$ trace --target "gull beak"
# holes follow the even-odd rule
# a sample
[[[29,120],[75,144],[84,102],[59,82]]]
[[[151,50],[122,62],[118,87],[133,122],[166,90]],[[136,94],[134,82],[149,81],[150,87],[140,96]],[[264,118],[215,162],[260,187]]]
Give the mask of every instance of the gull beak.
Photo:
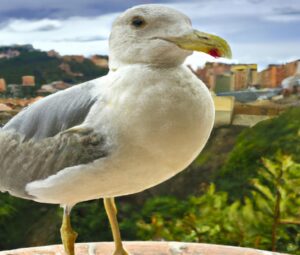
[[[206,53],[214,57],[232,58],[232,55],[230,47],[226,41],[220,37],[210,34],[202,32],[195,30],[194,29],[191,33],[176,37],[172,37],[164,38],[164,40],[174,43],[179,47],[186,50],[194,51],[198,51]]]

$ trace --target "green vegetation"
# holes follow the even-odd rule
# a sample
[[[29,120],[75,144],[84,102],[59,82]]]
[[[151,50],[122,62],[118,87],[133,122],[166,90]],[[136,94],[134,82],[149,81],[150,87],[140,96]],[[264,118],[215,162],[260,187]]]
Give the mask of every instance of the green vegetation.
[[[140,201],[131,197],[117,199],[119,211],[120,226],[124,240],[170,240],[215,243],[230,245],[252,247],[260,249],[273,250],[300,255],[300,130],[300,108],[295,108],[287,111],[277,118],[260,123],[254,127],[245,130],[239,135],[235,146],[221,170],[211,177],[212,183],[208,185],[202,194],[198,192],[201,181],[194,187],[197,191],[187,196],[165,196],[157,195]],[[59,228],[61,217],[61,210],[54,206],[43,205],[11,197],[3,193],[0,197],[0,249],[8,249],[23,246],[42,245],[60,242],[59,235]],[[72,220],[74,228],[79,234],[78,242],[102,241],[111,240],[111,236],[106,215],[101,201],[91,201],[78,204],[72,212]],[[201,167],[214,159],[207,151],[194,162],[193,167]],[[192,176],[193,187],[196,182],[196,176]],[[185,185],[178,185],[178,189],[185,189]]]
[[[174,198],[157,198],[148,200],[141,212],[142,219],[138,222],[138,234],[141,239],[159,239],[213,243],[226,244],[240,246],[252,247],[269,250],[277,250],[285,252],[292,252],[295,254],[300,254],[300,215],[299,207],[300,203],[300,165],[293,162],[291,158],[287,156],[278,155],[275,161],[264,159],[264,167],[259,169],[257,178],[251,180],[250,184],[253,188],[251,197],[244,197],[244,204],[237,200],[233,202],[229,202],[228,193],[215,190],[213,183],[209,188],[202,196],[191,197],[185,201],[181,201]],[[259,182],[259,178],[263,180]]]
[[[246,129],[239,136],[234,148],[230,153],[227,161],[221,170],[215,176],[214,180],[219,190],[227,191],[230,195],[230,199],[242,198],[242,197],[251,195],[251,186],[249,180],[250,179],[257,176],[257,172],[262,165],[262,157],[274,159],[276,152],[280,150],[283,154],[290,155],[295,161],[300,162],[300,108],[293,108],[284,113],[277,118],[272,119],[258,123],[255,127]]]
[[[51,206],[47,205],[43,205],[30,201],[20,199],[1,193],[0,196],[0,250],[8,249],[18,247],[22,247],[26,246],[31,236],[32,230],[36,224],[41,223],[44,215],[50,213],[55,216],[56,207]],[[45,227],[45,232],[49,229],[47,225],[40,224],[39,226]]]

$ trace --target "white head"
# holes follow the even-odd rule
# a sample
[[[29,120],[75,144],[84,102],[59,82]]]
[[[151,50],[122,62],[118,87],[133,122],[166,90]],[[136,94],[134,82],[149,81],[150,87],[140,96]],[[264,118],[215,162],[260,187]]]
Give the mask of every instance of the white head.
[[[171,8],[165,6],[153,4],[137,6],[127,10],[116,19],[113,24],[109,42],[110,51],[109,55],[110,59],[110,68],[115,69],[121,66],[132,64],[143,64],[159,66],[174,66],[182,64],[186,57],[192,53],[192,49],[210,53],[210,51],[217,56],[230,56],[230,48],[224,40],[216,36],[211,35],[196,31],[192,27],[190,19],[183,14]]]

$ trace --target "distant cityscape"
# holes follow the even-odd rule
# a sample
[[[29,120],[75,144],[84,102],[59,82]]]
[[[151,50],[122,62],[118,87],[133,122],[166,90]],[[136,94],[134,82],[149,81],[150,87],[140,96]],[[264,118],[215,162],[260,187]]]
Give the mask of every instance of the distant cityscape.
[[[291,62],[279,65],[272,64],[260,72],[257,71],[257,64],[235,64],[213,63],[207,63],[203,68],[199,68],[193,72],[207,85],[210,90],[216,93],[245,90],[249,88],[264,89],[272,89],[281,87],[287,89],[291,89],[287,86],[298,86],[300,81],[300,59]],[[296,76],[294,83],[288,84],[289,80],[285,79]]]
[[[261,90],[262,89],[282,89],[284,93],[288,94],[293,93],[299,93],[300,81],[300,59],[280,65],[271,64],[264,70],[258,72],[257,68],[257,64],[229,64],[214,62],[207,62],[204,67],[200,67],[193,71],[207,86],[210,90],[218,95],[224,93],[242,91],[253,89]],[[34,75],[28,74],[20,77],[20,84],[7,84],[5,77],[0,77],[0,96],[11,97],[24,97],[45,96],[67,88],[74,85],[64,81],[53,81],[47,84],[36,84],[36,80]],[[70,75],[77,77],[83,76],[83,73],[73,72],[67,62],[68,61],[72,60],[82,64],[86,57],[80,55],[64,56],[60,56],[56,51],[52,50],[47,52],[47,56],[61,58],[66,62],[60,64],[59,68]],[[7,50],[0,52],[0,59],[10,59],[20,56],[21,53],[18,48],[8,47]],[[94,64],[102,68],[108,68],[108,58],[105,56],[94,55],[89,58]],[[35,49],[30,45],[23,45],[21,50],[25,49],[29,51]]]
[[[45,84],[41,84],[37,81],[36,76],[30,73],[23,75],[18,78],[21,82],[13,84],[6,81],[6,77],[1,77],[1,69],[0,71],[0,97],[9,98],[29,98],[39,96],[45,96],[70,87],[76,84],[63,80],[54,80],[50,82]],[[74,62],[80,65],[87,59],[91,61],[94,65],[103,69],[108,69],[108,56],[94,55],[88,58],[81,55],[76,55],[60,56],[60,54],[53,50],[46,52],[46,53],[49,58],[61,59],[61,63],[56,67],[64,73],[72,77],[82,77],[84,80],[84,74],[80,72],[73,71],[69,63]],[[23,52],[29,53],[40,52],[32,47],[32,45],[11,45],[13,46],[1,47],[0,52],[0,61],[10,60],[19,57]]]
[[[290,107],[300,106],[300,59],[279,65],[272,64],[258,73],[257,64],[229,64],[214,62],[209,62],[195,70],[190,67],[193,72],[204,82],[211,92],[215,105],[216,113],[215,126],[232,125],[252,126],[259,122],[276,116]],[[0,47],[0,66],[2,63],[2,70],[0,67],[0,118],[9,118],[25,106],[43,97],[65,89],[84,81],[93,79],[106,74],[108,69],[108,56],[95,55],[88,58],[80,55],[61,56],[55,51],[42,52],[29,45]],[[29,73],[25,73],[23,66],[29,64]],[[2,73],[6,75],[10,81],[14,80],[14,83],[8,82]],[[21,63],[12,61],[23,57]],[[33,75],[34,71],[38,75]]]

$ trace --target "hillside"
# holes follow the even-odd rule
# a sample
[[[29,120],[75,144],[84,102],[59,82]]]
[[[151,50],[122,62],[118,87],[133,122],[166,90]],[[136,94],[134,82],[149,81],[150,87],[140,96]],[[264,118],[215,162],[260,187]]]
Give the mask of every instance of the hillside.
[[[37,87],[39,87],[43,84],[50,83],[57,80],[61,80],[68,83],[75,84],[96,78],[104,75],[108,72],[108,68],[103,68],[95,64],[90,59],[79,56],[62,57],[56,54],[50,54],[47,52],[37,50],[28,46],[20,46],[0,47],[0,55],[2,54],[0,61],[0,78],[4,78],[7,84],[21,84],[21,77],[25,75],[31,75],[35,76]]]
[[[249,180],[257,175],[257,171],[262,167],[262,158],[270,158],[272,159],[277,152],[281,152],[284,154],[291,155],[296,162],[300,162],[300,107],[296,107],[288,110],[276,118],[267,120],[259,123],[252,128],[247,128],[237,137],[237,141],[233,149],[229,154],[225,163],[218,173],[215,175],[214,179],[219,189],[227,192],[232,195],[231,199],[241,198],[251,193],[251,190]]]

